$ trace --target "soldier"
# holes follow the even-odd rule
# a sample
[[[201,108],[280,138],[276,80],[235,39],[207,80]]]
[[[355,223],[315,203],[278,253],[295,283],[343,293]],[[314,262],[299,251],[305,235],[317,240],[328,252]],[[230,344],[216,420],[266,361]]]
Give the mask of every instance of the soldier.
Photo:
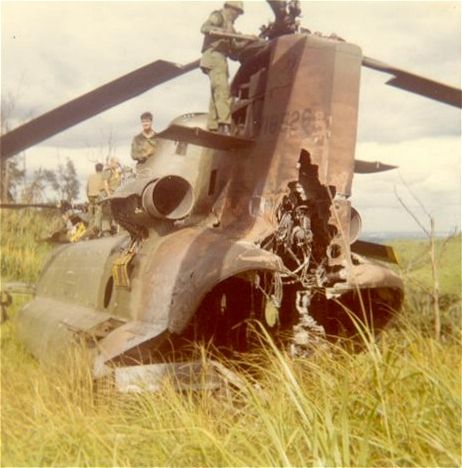
[[[137,164],[142,164],[156,153],[157,144],[156,133],[152,128],[153,115],[149,112],[144,112],[140,117],[142,129],[142,132],[134,137],[132,141],[131,152],[131,157],[139,163]]]
[[[122,168],[119,161],[117,157],[111,157],[102,175],[103,183],[106,196],[112,195],[115,191],[121,184],[122,178]]]
[[[108,163],[102,174],[103,184],[103,196],[108,197],[114,193],[117,188],[121,185],[122,177],[122,168],[117,157],[111,157]],[[113,219],[110,202],[109,200],[103,201],[102,204],[102,236],[109,235],[117,230],[116,226]]]
[[[213,11],[209,18],[201,27],[201,33],[205,34],[202,50],[202,56],[200,64],[202,71],[209,76],[211,87],[211,95],[208,118],[208,129],[211,131],[217,131],[223,134],[231,134],[231,95],[229,81],[228,82],[229,75],[227,57],[233,58],[233,54],[243,45],[234,39],[224,38],[213,36],[213,32],[236,33],[233,26],[235,21],[239,15],[244,13],[242,1],[226,1],[222,10]]]
[[[87,228],[87,223],[86,216],[77,212],[69,202],[64,201],[59,203],[57,207],[60,208],[61,212],[59,216],[53,216],[50,221],[49,225],[50,227],[48,236],[39,240],[42,242],[59,243],[77,242],[82,239],[96,237],[99,231],[95,226],[94,219],[91,229]],[[99,219],[101,220],[101,215]]]
[[[95,173],[90,175],[87,182],[87,195],[89,204],[88,208],[89,224],[89,234],[96,236],[101,232],[102,214],[101,203],[100,205],[102,191],[104,190],[104,184],[102,175],[103,169],[103,164],[97,163],[95,166]]]

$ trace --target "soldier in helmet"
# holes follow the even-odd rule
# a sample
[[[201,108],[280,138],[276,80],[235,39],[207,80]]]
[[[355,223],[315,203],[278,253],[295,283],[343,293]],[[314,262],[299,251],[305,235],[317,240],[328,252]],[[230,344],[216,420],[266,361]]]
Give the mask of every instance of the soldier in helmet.
[[[232,57],[236,50],[245,45],[240,43],[236,39],[222,38],[210,34],[215,31],[236,34],[234,27],[234,22],[240,15],[244,13],[242,1],[225,1],[223,9],[212,12],[208,19],[201,27],[201,33],[205,34],[202,50],[202,56],[200,64],[202,71],[209,76],[211,87],[211,96],[209,108],[208,127],[209,131],[217,131],[224,134],[231,134],[231,94],[230,90],[227,57]]]

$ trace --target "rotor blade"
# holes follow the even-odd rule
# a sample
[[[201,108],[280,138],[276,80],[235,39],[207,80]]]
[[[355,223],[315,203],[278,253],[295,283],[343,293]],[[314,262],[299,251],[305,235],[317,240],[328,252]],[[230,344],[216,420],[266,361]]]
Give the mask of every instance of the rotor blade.
[[[26,204],[14,203],[0,203],[0,209],[15,209],[36,208],[43,208],[56,209],[60,209],[60,208],[57,204],[45,203]]]
[[[382,261],[391,263],[398,264],[398,260],[395,253],[393,248],[391,246],[374,243],[360,240],[356,240],[351,246],[351,250],[356,253],[360,255],[377,259]]]
[[[9,282],[7,283],[3,283],[2,287],[2,291],[9,293],[20,294],[34,294],[35,290],[35,285],[33,284],[22,282]]]
[[[86,203],[77,203],[73,204],[65,201],[58,203],[0,203],[0,209],[15,209],[38,208],[56,209],[66,211],[71,209],[74,210],[78,210],[82,211],[86,209]]]
[[[448,85],[431,80],[392,66],[369,57],[363,57],[362,64],[369,68],[394,75],[386,84],[445,103],[452,106],[458,107],[462,107],[462,90]]]
[[[380,161],[372,162],[359,160],[355,160],[354,167],[354,172],[360,174],[366,174],[373,173],[382,172],[394,169],[399,166],[390,165],[379,162]]]
[[[156,86],[197,68],[199,64],[199,59],[184,66],[162,60],[158,60],[121,77],[75,99],[37,118],[2,136],[0,140],[1,159],[6,159],[60,132],[121,103],[139,95]]]

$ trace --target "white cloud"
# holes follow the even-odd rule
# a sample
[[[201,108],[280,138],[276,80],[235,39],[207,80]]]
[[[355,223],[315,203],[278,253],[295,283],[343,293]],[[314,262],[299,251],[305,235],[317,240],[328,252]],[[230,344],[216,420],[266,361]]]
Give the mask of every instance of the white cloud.
[[[366,230],[403,231],[416,230],[416,224],[405,212],[398,199],[395,191],[411,210],[416,213],[423,224],[428,225],[428,220],[420,205],[435,218],[438,229],[447,231],[458,225],[460,229],[461,209],[460,187],[461,181],[460,154],[460,139],[456,137],[448,138],[430,138],[389,144],[377,143],[359,143],[356,154],[358,159],[382,162],[399,166],[399,168],[388,172],[369,175],[355,175],[352,203],[364,216]]]
[[[199,57],[202,40],[199,27],[212,10],[221,7],[222,1],[163,2],[62,2],[2,2],[2,97],[12,92],[16,97],[16,109],[11,116],[12,127],[159,58],[185,64]],[[460,112],[452,108],[384,85],[389,75],[364,70],[360,104],[358,158],[400,164],[400,172],[355,177],[354,200],[362,213],[368,230],[390,229],[390,216],[396,224],[413,228],[393,194],[393,186],[402,186],[399,174],[445,227],[460,221],[460,177],[459,154]],[[362,47],[364,54],[443,82],[458,86],[460,82],[460,2],[340,2],[302,2],[304,26],[328,34],[333,32]],[[56,167],[58,154],[72,157],[83,179],[91,172],[94,159],[105,157],[110,134],[117,155],[129,162],[130,139],[138,130],[138,115],[145,110],[154,111],[156,129],[164,128],[175,116],[186,112],[207,110],[208,80],[198,70],[157,88],[72,128],[27,151],[28,167]],[[236,28],[245,33],[256,33],[261,25],[271,18],[272,14],[265,1],[246,1],[246,14],[239,18]]]

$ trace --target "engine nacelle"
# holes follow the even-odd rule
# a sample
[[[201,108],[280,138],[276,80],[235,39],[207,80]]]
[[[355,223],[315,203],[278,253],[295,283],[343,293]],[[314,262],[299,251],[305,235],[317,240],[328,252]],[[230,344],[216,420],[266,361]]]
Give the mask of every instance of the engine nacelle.
[[[361,233],[362,229],[362,222],[361,217],[359,213],[355,208],[351,207],[350,231],[350,244],[353,244],[359,237]]]
[[[186,217],[192,210],[194,203],[194,198],[193,189],[190,183],[185,179],[178,176],[172,175],[156,179],[148,184],[145,188],[142,194],[142,206],[150,216],[160,219],[178,220]]]

